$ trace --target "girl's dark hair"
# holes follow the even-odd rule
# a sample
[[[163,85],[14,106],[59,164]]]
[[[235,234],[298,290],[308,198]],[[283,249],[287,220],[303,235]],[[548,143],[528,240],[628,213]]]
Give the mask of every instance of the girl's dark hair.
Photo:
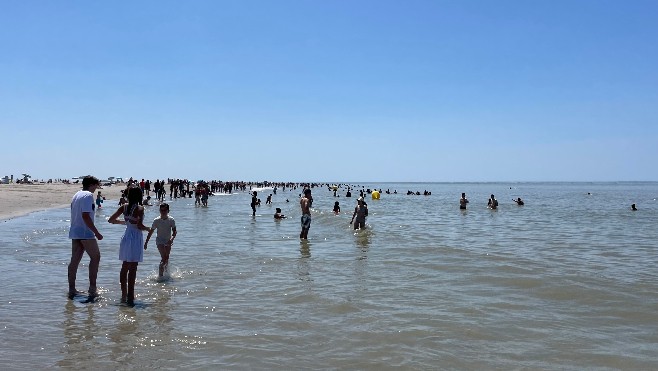
[[[166,209],[169,213],[170,209],[169,204],[165,203],[161,203],[159,207],[161,208],[159,209]]]
[[[123,214],[128,215],[132,212],[134,205],[140,205],[142,202],[142,192],[140,188],[138,187],[130,187],[128,190],[127,195],[128,205],[125,209]]]

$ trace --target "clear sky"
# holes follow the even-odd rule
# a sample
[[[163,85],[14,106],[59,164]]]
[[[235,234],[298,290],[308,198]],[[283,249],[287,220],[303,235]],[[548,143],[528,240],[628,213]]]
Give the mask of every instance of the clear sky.
[[[541,1],[442,0],[304,1],[159,1],[1,1],[0,8],[0,176],[27,173],[38,178],[65,178],[87,174],[143,178],[182,177],[195,179],[298,181],[576,181],[658,180],[658,1],[589,0]]]

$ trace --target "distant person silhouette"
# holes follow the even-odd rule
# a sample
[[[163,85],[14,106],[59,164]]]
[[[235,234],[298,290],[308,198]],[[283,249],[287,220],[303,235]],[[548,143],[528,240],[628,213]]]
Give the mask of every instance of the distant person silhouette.
[[[459,208],[462,210],[466,210],[466,206],[469,202],[468,199],[466,199],[465,193],[462,193],[459,201],[460,205]]]

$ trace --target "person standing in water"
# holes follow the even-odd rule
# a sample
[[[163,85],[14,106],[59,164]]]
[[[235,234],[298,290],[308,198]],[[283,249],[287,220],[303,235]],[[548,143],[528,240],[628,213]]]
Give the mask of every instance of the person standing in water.
[[[307,239],[308,232],[310,228],[311,222],[311,216],[310,209],[313,199],[311,194],[311,190],[312,189],[308,188],[304,190],[303,196],[300,200],[300,205],[302,214],[301,219],[301,226],[300,239]]]
[[[100,253],[97,240],[102,240],[103,237],[94,225],[94,221],[92,215],[94,211],[94,193],[100,184],[100,180],[92,176],[85,176],[82,181],[82,185],[83,189],[77,192],[73,197],[71,203],[71,214],[69,235],[72,245],[72,252],[70,262],[68,266],[68,281],[69,285],[68,298],[73,299],[78,292],[75,286],[78,266],[85,252],[90,257],[89,270],[89,286],[88,295],[91,300],[97,295],[96,281],[100,259]]]
[[[466,206],[469,202],[467,198],[466,200],[465,193],[462,193],[459,202],[460,206],[458,207],[462,210],[466,210]]]
[[[160,216],[155,218],[149,231],[144,246],[144,250],[146,250],[149,241],[154,231],[157,231],[156,244],[158,250],[161,256],[161,261],[159,267],[159,276],[162,277],[167,269],[172,245],[177,234],[177,232],[174,218],[169,215],[170,208],[167,203],[164,203],[159,206]]]
[[[368,209],[367,205],[364,201],[363,197],[359,197],[357,201],[357,205],[355,208],[350,224],[354,223],[354,230],[361,229],[365,228],[366,222],[366,218],[368,215]]]
[[[142,193],[140,187],[132,186],[128,191],[128,203],[119,207],[115,213],[108,220],[109,223],[126,225],[125,231],[120,243],[119,255],[119,259],[123,261],[122,267],[120,273],[120,282],[122,295],[121,302],[131,306],[134,305],[134,288],[136,277],[138,263],[143,261],[143,252],[145,248],[142,231],[151,230],[143,224],[144,213],[144,209],[140,204],[142,200]],[[123,214],[124,220],[122,221],[118,220],[118,217]]]
[[[252,216],[255,216],[256,214],[256,205],[258,204],[257,191],[253,191],[250,205],[252,209]]]
[[[98,209],[102,208],[102,204],[105,199],[106,198],[101,195],[101,191],[98,191],[96,199],[96,205]]]
[[[498,201],[495,198],[493,194],[492,193],[488,202],[488,207],[492,209],[493,210],[497,209],[498,205]]]

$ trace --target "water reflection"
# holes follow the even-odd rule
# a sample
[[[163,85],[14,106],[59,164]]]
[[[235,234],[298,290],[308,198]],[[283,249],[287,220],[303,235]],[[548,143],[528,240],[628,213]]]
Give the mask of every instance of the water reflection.
[[[310,246],[309,242],[306,240],[301,240],[300,243],[300,248],[301,258],[309,258],[311,257]]]
[[[160,346],[170,344],[176,335],[172,335],[173,329],[173,318],[170,316],[173,309],[170,303],[171,295],[168,289],[165,285],[160,292],[156,293],[156,297],[152,307],[153,311],[149,318],[155,322],[151,328],[152,331],[150,335],[151,339],[149,345],[152,346]]]
[[[108,338],[111,343],[110,348],[111,358],[120,363],[132,363],[136,358],[135,352],[137,348],[137,343],[142,336],[138,326],[137,309],[126,306],[119,306],[117,309],[117,324],[115,328],[108,333]]]
[[[95,309],[93,305],[87,305],[81,306],[72,300],[68,300],[64,308],[64,317],[63,328],[65,340],[65,346],[64,358],[57,363],[60,367],[67,368],[78,367],[81,360],[94,359],[96,353],[95,344],[96,346],[95,336],[99,335],[99,327],[96,323],[95,318]]]
[[[153,307],[155,311],[153,315],[153,319],[155,323],[159,328],[159,332],[166,331],[168,334],[171,330],[171,326],[173,320],[170,314],[171,310],[169,303],[170,301],[170,295],[167,293],[163,293],[163,295],[159,295],[155,300]]]
[[[116,286],[112,286],[110,298],[93,304],[69,303],[61,297],[61,283],[42,283],[44,276],[58,275],[70,258],[70,250],[60,248],[67,235],[32,234],[51,229],[33,216],[0,224],[0,239],[8,258],[0,263],[8,292],[37,290],[43,305],[0,305],[0,316],[13,326],[5,325],[6,349],[0,350],[0,356],[31,369],[49,367],[90,369],[196,368],[267,369],[311,369],[321,363],[326,368],[381,369],[391,365],[421,369],[504,369],[519,364],[539,370],[558,357],[562,368],[586,369],[592,365],[626,365],[630,369],[648,369],[656,340],[654,326],[657,286],[655,248],[658,201],[631,214],[625,196],[592,197],[581,210],[582,185],[576,196],[562,195],[563,186],[546,185],[534,193],[519,192],[532,207],[519,208],[508,201],[496,213],[488,211],[482,203],[495,185],[480,185],[482,197],[477,197],[477,185],[467,185],[474,194],[472,207],[461,213],[450,196],[459,185],[436,185],[435,190],[445,189],[446,201],[434,195],[420,206],[417,198],[398,195],[372,205],[382,211],[373,217],[374,228],[355,232],[348,224],[350,215],[315,215],[311,241],[299,242],[298,205],[287,204],[293,218],[275,223],[269,215],[250,222],[246,195],[225,198],[205,209],[174,202],[171,207],[180,231],[171,262],[184,268],[164,284],[152,277],[140,282],[137,308],[116,307]],[[116,251],[122,230],[108,230],[105,240],[109,249]],[[98,282],[116,282],[116,269],[101,269]],[[58,223],[69,227],[69,211],[48,212]],[[145,266],[157,265],[159,255],[155,250],[145,256]],[[24,355],[38,343],[52,344],[28,357]],[[219,311],[207,306],[217,298],[225,298]],[[42,318],[46,305],[60,309]],[[539,348],[546,350],[547,360],[536,357]],[[651,199],[658,194],[655,183],[651,187]],[[558,315],[560,323],[545,325]],[[555,346],[555,339],[562,340],[567,346]],[[21,239],[29,234],[33,246]],[[640,191],[637,200],[650,198]],[[524,344],[512,342],[519,338],[528,339]],[[152,208],[147,220],[157,217]]]
[[[300,252],[301,256],[298,260],[297,269],[300,280],[305,281],[312,281],[310,274],[310,257],[311,259],[310,243],[306,240],[300,240]]]
[[[365,249],[369,248],[371,241],[371,233],[367,230],[362,230],[358,233],[355,233],[356,238],[355,239],[356,244],[359,248]]]

